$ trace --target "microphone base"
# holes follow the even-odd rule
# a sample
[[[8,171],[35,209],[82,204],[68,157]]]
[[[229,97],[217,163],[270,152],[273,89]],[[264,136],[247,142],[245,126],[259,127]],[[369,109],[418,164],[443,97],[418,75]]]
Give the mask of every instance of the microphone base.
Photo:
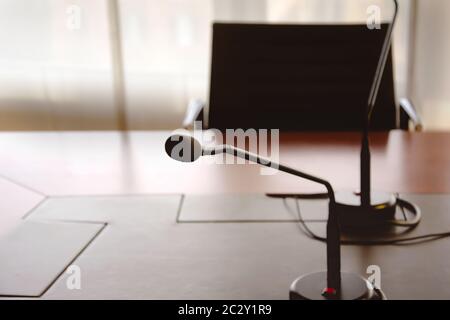
[[[336,192],[336,211],[339,217],[340,228],[344,231],[347,229],[354,229],[368,227],[377,227],[390,226],[395,219],[397,204],[397,200],[395,194],[385,193],[379,193],[375,192],[371,193],[371,204],[368,206],[362,206],[360,194],[349,192]]]
[[[290,300],[385,300],[386,298],[384,294],[380,290],[376,290],[370,282],[357,274],[347,273],[341,273],[341,290],[340,295],[333,297],[326,297],[321,294],[327,285],[327,272],[319,272],[303,276],[294,281],[290,289]]]

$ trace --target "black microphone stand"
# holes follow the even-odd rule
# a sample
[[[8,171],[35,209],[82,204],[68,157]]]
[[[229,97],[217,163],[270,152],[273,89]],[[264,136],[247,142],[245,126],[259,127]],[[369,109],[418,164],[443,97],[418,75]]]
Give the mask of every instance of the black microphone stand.
[[[294,169],[274,162],[243,150],[227,145],[218,146],[213,148],[202,148],[200,144],[192,139],[190,145],[195,155],[190,159],[193,160],[201,156],[215,155],[224,153],[232,155],[260,165],[279,170],[286,173],[323,185],[326,189],[329,197],[329,213],[326,230],[327,230],[327,271],[314,273],[299,278],[291,285],[290,292],[290,300],[316,300],[320,299],[333,300],[379,300],[384,298],[384,294],[376,289],[365,279],[359,275],[341,272],[340,232],[338,214],[336,208],[335,194],[332,186],[328,181]],[[166,146],[169,156],[171,147]],[[194,150],[201,150],[200,153]],[[174,141],[182,140],[179,138]]]
[[[373,111],[374,110],[380,87],[391,45],[393,31],[398,15],[398,0],[393,0],[395,8],[394,13],[393,22],[389,25],[377,68],[371,89],[366,112],[365,111],[361,150],[361,202],[363,207],[371,206],[371,159],[369,138],[370,124]]]
[[[195,139],[191,136],[177,134],[168,138],[165,144],[165,148],[166,152],[172,159],[183,162],[194,162],[202,156],[211,156],[221,154],[229,154],[263,166],[278,170],[322,185],[326,188],[329,198],[329,215],[327,225],[327,271],[314,273],[301,277],[294,281],[290,289],[290,299],[295,300],[316,300],[320,299],[333,300],[380,300],[385,296],[378,291],[365,279],[359,275],[341,272],[341,262],[339,217],[336,208],[335,194],[332,186],[328,181],[274,162],[270,160],[237,148],[227,145],[223,145],[210,148],[203,148],[200,142]]]
[[[341,295],[341,272],[340,233],[338,220],[335,208],[336,208],[335,195],[333,188],[329,182],[325,180],[277,163],[240,149],[227,145],[224,145],[202,150],[202,155],[216,155],[226,153],[266,167],[273,168],[281,171],[322,185],[326,188],[329,198],[329,215],[327,225],[327,282],[326,287],[322,288],[322,294],[328,298],[339,298]]]
[[[367,107],[363,119],[360,160],[360,193],[352,193],[340,192],[336,193],[337,210],[340,216],[340,220],[343,227],[354,227],[380,225],[386,224],[386,221],[394,221],[397,204],[397,200],[394,194],[374,192],[371,189],[371,162],[370,143],[369,139],[371,118],[376,102],[387,60],[389,55],[394,27],[398,16],[398,0],[393,0],[394,4],[394,16],[392,21],[389,25],[371,88]]]

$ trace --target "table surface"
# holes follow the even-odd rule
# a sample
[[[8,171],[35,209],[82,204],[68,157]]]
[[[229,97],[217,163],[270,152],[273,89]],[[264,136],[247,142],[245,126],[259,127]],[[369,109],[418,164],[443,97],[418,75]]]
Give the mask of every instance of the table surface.
[[[0,133],[0,175],[9,180],[46,196],[69,195],[163,194],[260,193],[306,193],[322,191],[321,187],[314,184],[280,172],[273,175],[263,175],[260,167],[256,165],[216,165],[204,158],[193,164],[178,163],[168,158],[164,151],[164,142],[170,132],[48,132]],[[421,133],[393,131],[389,133],[375,133],[371,134],[372,158],[372,188],[382,191],[409,193],[450,193],[450,133],[427,132]],[[360,137],[358,133],[298,133],[300,134],[281,134],[279,159],[282,163],[329,180],[336,189],[355,190],[359,188],[359,155]]]
[[[284,193],[321,191],[316,185],[282,173],[264,176],[257,165],[218,165],[201,162],[190,164],[177,163],[165,156],[164,143],[170,132],[37,132],[9,133],[0,133],[0,192],[3,196],[0,202],[0,236],[25,215],[27,219],[67,219],[71,221],[103,221],[111,224],[76,260],[87,273],[97,275],[87,283],[87,289],[70,295],[65,288],[66,279],[62,275],[43,297],[56,298],[118,297],[136,284],[135,297],[156,298],[213,297],[218,298],[287,298],[287,289],[291,281],[300,274],[324,268],[324,245],[303,237],[295,223],[188,223],[176,224],[175,220],[182,193],[187,195]],[[375,189],[416,195],[407,195],[424,210],[424,220],[410,236],[446,231],[448,223],[448,195],[450,191],[450,133],[414,133],[393,131],[389,133],[375,133],[371,135],[373,160],[373,185]],[[366,267],[373,264],[382,267],[386,292],[390,298],[449,298],[448,283],[448,263],[442,254],[448,247],[448,239],[409,247],[343,247],[343,268],[365,275]],[[306,134],[286,134],[281,136],[279,161],[330,180],[336,189],[357,189],[359,177],[359,133],[310,133]],[[185,288],[175,297],[170,286],[177,286],[185,282]],[[135,194],[152,194],[144,197],[115,197]],[[272,283],[260,283],[261,278],[272,279]],[[419,283],[410,280],[419,277]]]

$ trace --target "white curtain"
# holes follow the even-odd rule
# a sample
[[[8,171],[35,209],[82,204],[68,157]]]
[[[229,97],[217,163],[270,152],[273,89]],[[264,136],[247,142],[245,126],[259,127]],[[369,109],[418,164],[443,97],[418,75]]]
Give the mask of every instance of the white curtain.
[[[43,0],[38,1],[22,0],[1,0],[0,8],[0,130],[34,130],[83,129],[96,128],[101,129],[114,128],[115,115],[111,107],[113,103],[111,93],[111,64],[109,50],[107,15],[105,1]],[[81,15],[81,24],[77,25],[77,15]]]
[[[117,75],[113,51],[114,41],[110,41],[111,21],[108,12],[108,0],[2,0],[0,4],[0,100],[0,130],[31,129],[56,130],[87,129],[114,129],[118,127],[117,96],[114,92],[115,84],[113,77]],[[207,100],[208,95],[211,34],[211,23],[216,20],[225,21],[285,23],[312,22],[366,22],[368,6],[372,4],[380,5],[383,20],[389,20],[392,14],[392,0],[157,0],[118,0],[121,55],[125,114],[128,129],[168,129],[178,127],[182,120],[187,103],[192,97]],[[410,0],[400,0],[401,14],[396,33],[395,45],[398,95],[402,96],[408,93],[409,49]]]
[[[206,99],[207,83],[209,66],[210,24],[213,19],[213,4],[211,0],[123,0],[119,2],[122,32],[122,42],[125,74],[126,100],[128,127],[134,129],[163,129],[179,127],[189,99],[195,97]]]

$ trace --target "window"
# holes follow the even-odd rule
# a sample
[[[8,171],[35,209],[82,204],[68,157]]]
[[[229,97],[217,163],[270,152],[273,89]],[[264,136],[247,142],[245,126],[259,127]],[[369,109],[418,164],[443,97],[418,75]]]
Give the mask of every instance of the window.
[[[132,0],[42,0],[38,2],[25,0],[2,0],[0,4],[0,73],[0,130],[95,130],[116,129],[122,126],[128,129],[171,129],[180,126],[188,101],[192,98],[207,99],[210,57],[211,23],[216,20],[225,21],[287,23],[312,22],[365,22],[367,18],[367,7],[372,4],[380,5],[383,20],[390,20],[392,13],[392,0]],[[444,50],[431,50],[430,47],[449,45],[444,32],[450,7],[444,0],[432,2],[420,0],[416,9],[415,0],[400,0],[401,9],[394,42],[397,89],[399,97],[412,96],[419,105],[429,126],[450,127],[450,121],[437,120],[427,108],[446,110],[447,92],[443,87],[450,82],[447,76],[438,76],[441,66],[446,66]],[[431,20],[443,25],[440,35],[431,30]],[[414,24],[414,17],[419,17],[418,25]],[[417,55],[413,55],[413,47],[417,47]],[[416,81],[410,81],[413,74],[417,77]],[[434,79],[432,84],[424,79]]]

